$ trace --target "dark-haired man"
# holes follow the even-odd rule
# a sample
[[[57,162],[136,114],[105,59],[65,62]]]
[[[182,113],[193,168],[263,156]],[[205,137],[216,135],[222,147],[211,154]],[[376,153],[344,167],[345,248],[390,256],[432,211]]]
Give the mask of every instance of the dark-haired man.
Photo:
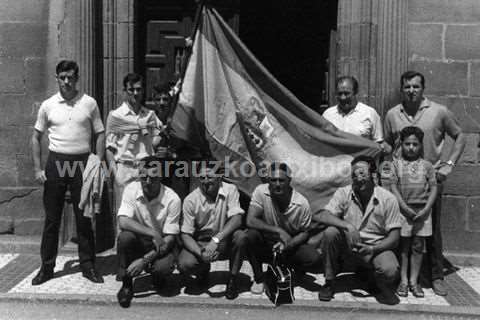
[[[322,247],[325,275],[325,284],[319,291],[319,300],[328,301],[334,297],[336,276],[339,271],[339,255],[345,254],[358,264],[374,270],[375,285],[381,290],[381,302],[392,304],[397,302],[391,286],[399,276],[399,265],[393,250],[397,247],[400,237],[400,230],[403,220],[398,203],[394,195],[374,183],[374,178],[376,166],[373,158],[366,156],[359,156],[352,160],[352,184],[338,189],[324,209],[314,215],[313,220],[328,226],[323,232]]]
[[[159,143],[161,139],[159,134],[163,126],[153,111],[148,109],[143,106],[144,89],[144,80],[140,75],[133,73],[129,73],[124,77],[123,82],[125,98],[124,102],[116,109],[110,112],[107,119],[106,142],[106,156],[110,166],[113,168],[114,180],[115,202],[115,213],[120,205],[122,193],[126,185],[137,177],[139,160],[145,157],[153,155],[156,147]]]
[[[190,193],[185,199],[183,205],[183,220],[181,228],[181,237],[183,244],[183,248],[178,257],[178,270],[185,274],[196,274],[197,278],[201,285],[207,283],[211,262],[227,257],[230,261],[229,269],[230,273],[225,295],[227,299],[233,299],[238,296],[237,279],[246,252],[247,242],[246,233],[241,228],[244,211],[240,206],[238,190],[236,186],[222,181],[222,174],[212,167],[204,166],[199,169],[199,176],[200,186]]]
[[[424,96],[425,84],[425,76],[417,71],[408,71],[403,74],[400,79],[402,102],[388,111],[384,122],[386,142],[394,147],[394,158],[399,156],[400,147],[399,134],[404,127],[411,126],[416,126],[423,130],[424,134],[423,145],[424,159],[432,163],[436,170],[438,194],[432,210],[432,237],[427,239],[427,259],[430,263],[432,286],[435,293],[443,296],[448,294],[443,282],[443,254],[441,230],[441,196],[444,182],[460,157],[465,146],[466,139],[454,115],[447,107],[432,101]],[[446,135],[450,136],[455,141],[446,162],[440,159]]]
[[[173,272],[176,255],[174,253],[176,236],[179,232],[179,222],[181,211],[181,200],[175,192],[161,183],[165,168],[161,160],[154,157],[148,157],[140,160],[139,181],[131,182],[124,190],[120,207],[117,214],[120,230],[117,248],[119,260],[119,267],[118,276],[122,281],[122,286],[117,295],[119,303],[122,307],[129,307],[133,296],[133,278],[145,270],[152,273],[152,281],[157,290],[162,287],[166,276]]]
[[[259,185],[253,192],[247,216],[248,236],[248,247],[250,251],[250,261],[253,270],[255,282],[251,289],[252,293],[261,293],[263,289],[263,280],[262,261],[271,261],[273,251],[280,252],[289,266],[300,272],[307,271],[319,261],[320,257],[314,246],[306,244],[309,236],[308,232],[312,218],[312,214],[308,200],[291,186],[291,170],[285,163],[273,162],[270,167],[268,174],[268,183]]]
[[[43,199],[46,216],[41,245],[42,266],[39,272],[32,280],[32,285],[39,285],[53,278],[53,273],[57,253],[60,224],[67,188],[70,192],[75,216],[78,241],[78,249],[80,264],[83,276],[97,284],[104,281],[94,268],[95,256],[95,248],[94,237],[90,218],[84,216],[79,206],[82,184],[82,170],[86,164],[89,154],[92,150],[91,141],[94,136],[96,154],[101,160],[104,155],[104,128],[102,123],[98,106],[93,98],[77,90],[79,67],[75,61],[63,60],[56,66],[56,76],[59,92],[43,102],[39,109],[32,138],[32,147],[35,175],[37,181],[44,184],[44,190]],[[41,141],[43,134],[48,131],[49,152],[45,170],[41,169]],[[74,170],[62,170],[68,167]]]

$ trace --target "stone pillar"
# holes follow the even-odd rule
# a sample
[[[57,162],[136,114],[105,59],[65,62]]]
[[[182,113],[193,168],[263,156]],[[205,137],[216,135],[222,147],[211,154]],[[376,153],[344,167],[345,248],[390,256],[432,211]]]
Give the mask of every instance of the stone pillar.
[[[407,67],[407,45],[406,41],[407,31],[407,0],[340,0],[338,18],[338,47],[337,66],[339,75],[353,75],[359,80],[360,86],[359,98],[374,107],[382,115],[395,102],[398,89],[398,78]]]
[[[110,110],[115,109],[120,103],[122,99],[122,78],[129,72],[133,72],[134,68],[134,0],[103,0],[103,33],[104,45],[103,49],[104,53],[104,73],[103,77],[104,81],[104,121]]]
[[[60,36],[64,39],[61,42],[61,59],[71,59],[77,61],[80,71],[79,88],[88,94],[97,98],[101,92],[97,92],[96,80],[98,76],[98,71],[96,67],[95,59],[97,51],[96,42],[95,0],[67,0],[65,3],[65,19],[60,26],[61,30]]]

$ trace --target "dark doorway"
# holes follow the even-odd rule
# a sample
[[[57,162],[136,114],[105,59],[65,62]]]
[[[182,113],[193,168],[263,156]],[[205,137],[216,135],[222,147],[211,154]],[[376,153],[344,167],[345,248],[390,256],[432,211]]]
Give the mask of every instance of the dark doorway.
[[[328,94],[327,90],[329,63],[329,45],[331,31],[336,29],[338,0],[305,0],[301,1],[285,0],[211,0],[210,2],[238,34],[244,43],[275,77],[309,107],[318,110],[319,105],[328,103]],[[197,3],[193,0],[145,0],[137,2],[136,15],[138,23],[136,30],[136,70],[147,78],[147,100],[151,97],[153,86],[169,81],[173,81],[179,76],[180,62],[184,56],[184,37],[190,36]]]
[[[309,107],[316,109],[322,104],[328,103],[327,80],[330,35],[332,30],[336,30],[337,20],[337,8],[338,2],[334,0],[304,0],[300,1],[286,0],[241,0],[239,36],[246,45],[253,53],[277,79]]]

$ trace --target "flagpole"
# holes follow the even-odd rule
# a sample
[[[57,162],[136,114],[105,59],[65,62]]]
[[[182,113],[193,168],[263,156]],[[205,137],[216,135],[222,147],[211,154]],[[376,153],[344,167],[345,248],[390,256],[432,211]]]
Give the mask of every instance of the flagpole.
[[[188,46],[186,48],[188,55],[184,61],[181,70],[179,78],[177,80],[173,102],[168,115],[168,120],[167,126],[170,127],[171,118],[177,106],[179,96],[183,86],[183,79],[185,75],[188,64],[190,60],[195,39],[195,35],[199,27],[202,10],[206,3],[206,0],[199,0],[198,3],[194,19],[193,28],[190,36],[191,44]]]

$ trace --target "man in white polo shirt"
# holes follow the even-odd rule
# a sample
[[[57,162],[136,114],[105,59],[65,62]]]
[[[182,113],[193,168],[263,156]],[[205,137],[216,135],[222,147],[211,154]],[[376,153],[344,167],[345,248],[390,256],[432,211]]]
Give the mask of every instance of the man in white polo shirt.
[[[70,190],[76,222],[80,266],[83,276],[97,284],[104,281],[94,268],[95,256],[94,237],[90,218],[85,217],[79,208],[79,204],[82,185],[82,172],[92,148],[91,141],[94,136],[96,154],[101,160],[104,155],[104,129],[96,101],[91,97],[78,91],[76,87],[78,79],[78,64],[73,61],[63,60],[56,66],[56,77],[59,88],[59,92],[43,102],[39,109],[32,138],[32,150],[34,163],[35,179],[44,184],[44,192],[43,199],[46,216],[41,245],[42,266],[39,272],[32,280],[32,285],[39,285],[53,278],[53,273],[57,253],[60,223],[67,189]],[[48,130],[49,148],[48,158],[44,171],[41,167],[41,141],[43,134]]]
[[[174,271],[176,255],[176,236],[180,231],[179,223],[181,212],[181,200],[175,192],[161,182],[165,168],[161,159],[150,156],[140,160],[142,164],[139,170],[138,181],[134,181],[127,185],[124,190],[120,207],[117,215],[121,232],[119,233],[117,249],[119,260],[118,278],[122,280],[123,284],[117,295],[119,304],[125,308],[129,307],[133,296],[133,277],[137,276],[144,270],[152,274],[152,282],[157,291],[165,285],[165,277]]]
[[[359,85],[355,77],[351,76],[342,76],[337,79],[336,86],[336,96],[338,104],[327,109],[322,115],[326,119],[336,126],[340,130],[369,139],[378,143],[382,149],[388,152],[391,148],[384,142],[383,129],[380,117],[375,109],[357,100],[358,89]]]

